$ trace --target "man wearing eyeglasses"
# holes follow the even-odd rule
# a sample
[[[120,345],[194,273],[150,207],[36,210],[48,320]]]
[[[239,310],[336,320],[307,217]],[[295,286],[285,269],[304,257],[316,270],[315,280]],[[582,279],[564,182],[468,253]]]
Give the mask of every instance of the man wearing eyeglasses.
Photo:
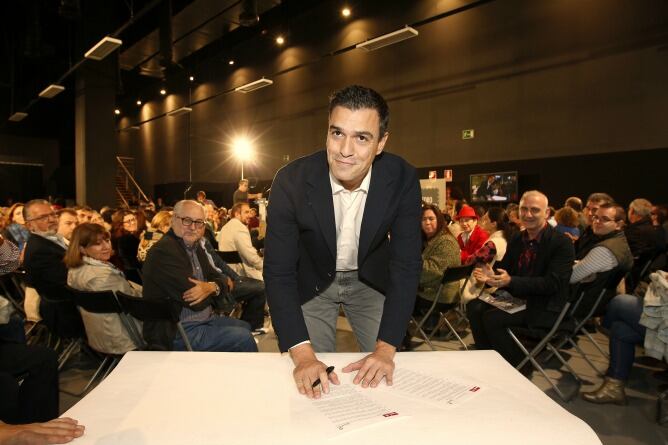
[[[65,329],[74,336],[79,334],[83,329],[80,315],[73,304],[61,303],[56,304],[45,300],[62,300],[67,298],[64,290],[67,280],[67,269],[62,261],[67,247],[62,237],[57,234],[59,220],[57,215],[46,200],[38,199],[27,202],[23,210],[26,225],[31,234],[26,244],[24,256],[24,267],[26,271],[26,277],[31,286],[35,288],[42,298],[40,302],[40,314],[48,326],[58,326]]]
[[[244,321],[216,315],[213,311],[214,299],[227,289],[227,279],[211,265],[199,241],[204,236],[205,226],[205,213],[203,207],[195,201],[183,200],[175,204],[171,228],[150,250],[143,268],[143,297],[149,299],[166,299],[172,301],[194,351],[237,352],[256,352],[257,348],[248,323]],[[176,336],[177,326],[168,321],[150,322],[146,321],[143,326],[144,337],[149,344],[168,350],[185,350],[185,346],[180,336]]]
[[[633,257],[623,230],[625,211],[621,206],[610,202],[600,203],[593,217],[591,226],[596,242],[577,252],[576,258],[577,262],[573,268],[570,283],[575,283],[593,281],[597,274],[618,268],[621,275],[630,270],[633,264]]]

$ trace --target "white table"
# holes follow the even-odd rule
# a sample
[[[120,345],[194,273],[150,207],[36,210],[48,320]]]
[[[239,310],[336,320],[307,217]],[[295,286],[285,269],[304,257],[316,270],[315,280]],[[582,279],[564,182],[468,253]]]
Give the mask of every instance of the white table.
[[[588,425],[562,408],[504,361],[495,351],[453,351],[398,353],[396,359],[397,366],[452,379],[463,379],[479,385],[484,389],[473,398],[450,410],[441,410],[418,403],[411,407],[410,417],[381,425],[375,425],[332,439],[305,432],[300,420],[291,414],[296,406],[312,402],[297,396],[291,375],[292,365],[287,355],[265,353],[129,352],[107,379],[64,415],[78,419],[86,428],[86,434],[74,444],[112,444],[116,445],[171,444],[286,444],[353,443],[390,445],[407,443],[432,444],[481,444],[498,445],[601,444],[600,440]],[[340,371],[345,364],[360,358],[362,354],[320,354],[320,358]],[[393,391],[383,384],[384,388],[370,389],[364,391]]]

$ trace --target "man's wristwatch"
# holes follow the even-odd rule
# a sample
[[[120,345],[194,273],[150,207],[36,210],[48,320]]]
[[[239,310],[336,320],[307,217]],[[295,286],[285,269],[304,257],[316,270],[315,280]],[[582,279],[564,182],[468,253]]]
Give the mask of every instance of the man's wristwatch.
[[[215,289],[213,294],[214,296],[218,296],[220,293],[220,289],[219,285],[215,282],[211,282],[214,286]]]

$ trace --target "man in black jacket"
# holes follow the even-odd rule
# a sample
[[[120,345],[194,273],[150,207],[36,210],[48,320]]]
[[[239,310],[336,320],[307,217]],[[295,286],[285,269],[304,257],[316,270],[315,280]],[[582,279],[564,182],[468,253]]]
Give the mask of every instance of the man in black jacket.
[[[572,242],[563,235],[557,232],[546,222],[549,215],[547,196],[537,191],[528,191],[522,197],[519,208],[520,219],[525,229],[510,240],[503,260],[496,265],[496,273],[490,270],[475,269],[474,276],[478,282],[483,282],[492,287],[503,288],[516,297],[526,300],[526,309],[511,315],[480,300],[472,300],[466,307],[477,349],[493,349],[500,353],[514,367],[525,357],[505,329],[512,326],[549,327],[553,325],[569,296],[569,282],[574,260],[574,253]]]
[[[227,289],[227,279],[211,265],[200,243],[206,223],[204,210],[201,205],[194,201],[184,200],[175,204],[171,230],[154,245],[149,252],[143,268],[144,275],[143,296],[148,299],[166,299],[172,302],[192,346],[196,351],[256,352],[257,347],[247,322],[226,317],[220,317],[213,313],[213,299]],[[169,350],[184,350],[185,346],[181,338],[176,336],[176,326],[169,321],[151,322],[146,321],[143,326],[144,338],[153,347]]]
[[[389,110],[385,100],[376,92],[366,87],[350,86],[336,92],[330,98],[326,149],[292,162],[277,173],[272,186],[265,243],[264,278],[273,322],[282,352],[289,350],[295,365],[293,376],[299,391],[310,397],[320,397],[320,387],[312,388],[312,382],[321,379],[323,392],[328,392],[328,378],[338,384],[336,373],[326,374],[327,365],[317,359],[315,352],[335,352],[336,319],[342,306],[362,351],[371,353],[359,361],[342,368],[343,372],[359,371],[352,382],[374,388],[384,379],[391,385],[396,347],[401,344],[414,304],[421,269],[420,190],[415,169],[398,156],[382,152],[388,137]]]
[[[40,314],[46,325],[58,335],[64,337],[77,337],[83,334],[83,326],[80,314],[66,292],[65,287],[67,280],[67,269],[63,261],[66,249],[63,239],[57,234],[58,224],[58,217],[46,200],[37,199],[27,203],[23,209],[24,217],[27,227],[31,233],[26,245],[24,253],[24,266],[28,283],[35,288],[41,297],[40,304]]]

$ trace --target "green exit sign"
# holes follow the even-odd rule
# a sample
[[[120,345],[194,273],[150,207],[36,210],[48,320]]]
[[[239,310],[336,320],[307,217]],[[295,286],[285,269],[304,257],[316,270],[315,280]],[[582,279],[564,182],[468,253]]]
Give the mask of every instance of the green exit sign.
[[[462,138],[463,140],[472,139],[475,137],[475,133],[474,129],[464,129],[466,130],[462,130]]]

